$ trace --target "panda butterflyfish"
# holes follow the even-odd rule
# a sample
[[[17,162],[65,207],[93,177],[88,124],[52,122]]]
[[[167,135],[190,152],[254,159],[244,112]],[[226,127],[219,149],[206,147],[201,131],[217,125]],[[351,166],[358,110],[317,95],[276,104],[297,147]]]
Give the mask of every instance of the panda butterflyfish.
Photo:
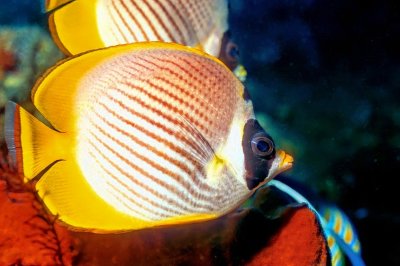
[[[47,209],[60,220],[73,228],[101,232],[134,230],[150,227],[209,220],[219,217],[235,209],[259,187],[281,172],[292,167],[293,158],[283,151],[276,150],[272,138],[264,131],[255,118],[251,101],[242,84],[224,64],[217,59],[199,50],[175,44],[150,42],[122,45],[96,50],[66,59],[50,69],[35,85],[32,91],[32,102],[47,121],[48,126],[16,104],[9,102],[6,108],[5,134],[10,158],[26,182],[32,182]]]
[[[46,0],[45,8],[49,15],[49,25],[53,38],[64,53],[69,54],[76,54],[94,49],[128,43],[152,41],[172,42],[199,48],[214,56],[219,56],[223,35],[228,29],[228,0]]]

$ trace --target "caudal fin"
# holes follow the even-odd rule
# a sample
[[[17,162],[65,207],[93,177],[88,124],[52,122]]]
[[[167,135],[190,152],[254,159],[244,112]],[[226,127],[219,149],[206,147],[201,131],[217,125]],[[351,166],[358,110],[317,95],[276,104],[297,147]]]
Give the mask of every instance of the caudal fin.
[[[55,144],[55,139],[59,138],[60,133],[50,128],[44,124],[17,104],[13,102],[8,102],[6,105],[5,118],[5,136],[6,142],[9,152],[9,156],[12,166],[16,168],[19,173],[24,176],[27,180],[31,180],[47,167],[56,161],[61,159],[60,149]]]
[[[101,231],[122,231],[130,229],[136,229],[151,226],[152,223],[134,218],[118,211],[98,196],[83,176],[75,160],[68,156],[71,146],[67,133],[61,133],[48,127],[17,104],[10,102],[6,104],[5,131],[6,140],[12,162],[17,168],[19,172],[25,176],[25,181],[31,180],[39,175],[35,188],[49,211],[65,223],[77,228],[82,228]]]

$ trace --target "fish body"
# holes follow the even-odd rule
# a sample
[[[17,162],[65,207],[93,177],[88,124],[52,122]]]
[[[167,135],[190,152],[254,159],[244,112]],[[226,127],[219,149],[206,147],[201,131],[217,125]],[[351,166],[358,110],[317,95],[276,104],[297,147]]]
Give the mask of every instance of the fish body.
[[[52,35],[59,47],[67,54],[75,54],[94,49],[116,45],[137,42],[155,41],[172,42],[199,48],[214,56],[219,56],[223,35],[227,30],[228,4],[226,0],[117,0],[46,0],[45,7],[49,14],[49,24]]]
[[[51,213],[67,224],[75,228],[97,231],[113,231],[132,230],[155,226],[199,221],[216,218],[234,209],[252,194],[254,190],[271,179],[278,173],[291,167],[293,158],[282,151],[276,151],[272,139],[260,126],[255,119],[252,104],[240,82],[225,65],[218,60],[198,50],[175,44],[157,43],[143,43],[117,46],[88,52],[61,62],[46,73],[36,84],[32,92],[33,103],[48,121],[51,127],[46,125],[14,103],[9,103],[6,112],[5,135],[11,159],[27,182],[34,182],[39,195]]]

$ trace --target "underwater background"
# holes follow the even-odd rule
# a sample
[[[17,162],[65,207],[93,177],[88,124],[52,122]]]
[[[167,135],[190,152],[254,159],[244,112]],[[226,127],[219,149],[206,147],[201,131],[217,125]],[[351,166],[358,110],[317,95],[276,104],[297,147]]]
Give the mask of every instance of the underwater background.
[[[361,242],[363,257],[367,265],[400,265],[400,216],[397,179],[400,168],[400,3],[396,1],[256,0],[231,0],[229,20],[232,37],[239,46],[241,61],[249,73],[245,84],[250,91],[259,120],[274,138],[278,146],[294,156],[296,164],[286,177],[304,184],[324,199],[338,204],[354,222]],[[0,106],[3,114],[5,102],[10,98],[29,107],[30,90],[36,78],[63,56],[49,36],[46,15],[42,12],[41,1],[19,0],[8,1],[0,0]]]

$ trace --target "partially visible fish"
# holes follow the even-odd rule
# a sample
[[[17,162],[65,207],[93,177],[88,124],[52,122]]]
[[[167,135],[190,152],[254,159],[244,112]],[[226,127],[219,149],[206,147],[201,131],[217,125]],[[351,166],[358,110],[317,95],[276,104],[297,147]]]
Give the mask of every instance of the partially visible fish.
[[[49,13],[49,24],[52,35],[59,47],[66,53],[72,55],[98,48],[107,47],[119,44],[124,44],[137,42],[154,41],[173,42],[199,48],[214,56],[219,56],[223,35],[228,29],[228,5],[227,0],[86,0],[46,0],[45,7]]]
[[[342,252],[347,255],[354,265],[360,266],[365,264],[357,261],[361,261],[361,246],[355,229],[350,220],[344,212],[335,206],[331,205],[325,205],[317,209],[325,221],[325,225],[324,226],[325,230],[329,232],[330,237],[332,237],[330,242],[328,236],[328,244],[331,245],[331,243],[336,242],[339,247],[340,248],[336,250],[332,244],[332,256],[333,266],[340,266],[345,264],[343,257],[341,254]]]
[[[6,109],[5,134],[10,157],[27,182],[35,182],[38,194],[51,213],[55,215],[62,221],[76,228],[97,231],[111,231],[132,230],[155,226],[199,221],[216,218],[233,210],[252,194],[257,188],[269,181],[277,174],[291,167],[294,158],[284,152],[276,150],[273,140],[261,127],[255,119],[252,104],[242,84],[222,62],[199,50],[175,44],[157,43],[152,42],[116,46],[84,53],[61,62],[46,73],[36,84],[32,92],[33,103],[51,125],[51,129],[16,104],[10,102]]]
[[[45,6],[49,15],[49,25],[53,38],[63,52],[71,55],[91,50],[121,44],[148,41],[154,41],[173,42],[198,48],[212,55],[217,57],[227,65],[241,81],[245,81],[247,73],[243,65],[239,64],[239,48],[233,41],[228,30],[228,5],[227,0],[139,0],[94,0],[90,1],[74,0],[47,0]]]
[[[297,202],[307,204],[310,209],[314,210],[318,217],[324,231],[331,254],[331,262],[332,266],[345,266],[345,256],[349,259],[354,266],[366,266],[361,255],[361,246],[356,231],[349,218],[340,209],[333,205],[319,204],[319,208],[315,208],[312,203],[297,191],[285,183],[275,179],[268,183],[269,186],[274,186],[287,194]],[[300,189],[303,189],[300,185]]]

